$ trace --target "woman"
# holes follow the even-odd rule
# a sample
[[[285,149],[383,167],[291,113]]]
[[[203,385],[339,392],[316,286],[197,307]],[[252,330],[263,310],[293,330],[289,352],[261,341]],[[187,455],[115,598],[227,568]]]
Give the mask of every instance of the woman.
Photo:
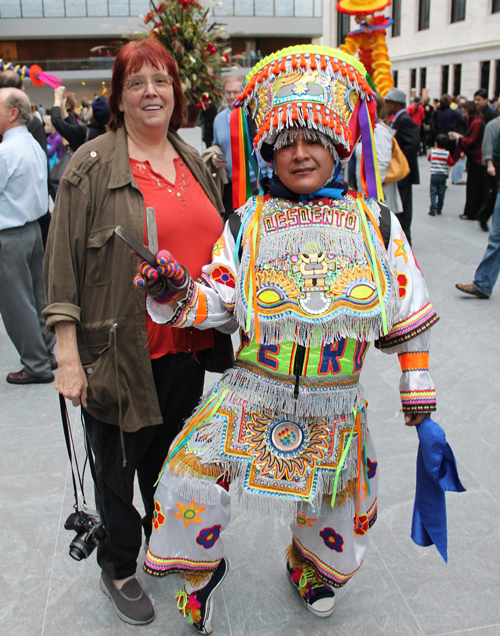
[[[90,121],[89,125],[81,123],[76,124],[72,123],[66,112],[64,105],[64,87],[59,87],[54,90],[54,104],[50,111],[51,122],[60,135],[65,138],[72,150],[75,150],[88,141],[92,140],[108,131],[106,127],[110,119],[111,115],[107,98],[101,97],[97,97],[92,103]]]
[[[65,96],[65,109],[67,113],[65,118],[67,122],[73,125],[77,125],[80,124],[79,111],[78,113],[76,93],[72,92],[68,92]]]
[[[439,106],[433,111],[433,127],[434,141],[439,133],[448,135],[449,132],[459,130],[463,124],[463,118],[460,109],[452,109],[451,107],[452,99],[450,95],[444,94],[439,101]]]
[[[160,251],[157,270],[142,262],[136,284],[156,288],[159,274],[169,277],[175,289],[147,301],[148,310],[155,321],[185,328],[227,327],[236,318],[242,332],[235,368],[228,370],[187,423],[169,452],[156,493],[154,527],[144,569],[157,577],[175,572],[185,578],[185,587],[177,593],[178,606],[199,633],[211,633],[212,596],[230,569],[220,537],[230,518],[229,479],[234,494],[248,511],[291,518],[292,542],[287,551],[286,572],[308,610],[321,617],[332,615],[335,588],[342,587],[360,567],[368,548],[368,529],[376,520],[378,471],[374,448],[367,427],[366,407],[358,381],[368,345],[377,339],[382,349],[398,354],[403,372],[400,388],[406,425],[417,425],[435,406],[435,391],[428,372],[429,327],[438,319],[428,300],[424,279],[396,217],[374,201],[371,208],[360,198],[347,194],[341,178],[341,159],[347,160],[362,131],[365,158],[372,157],[368,116],[374,118],[373,97],[362,64],[345,53],[327,47],[309,45],[291,47],[267,57],[250,73],[239,100],[259,126],[254,142],[265,160],[273,163],[275,172],[268,196],[252,197],[239,211],[242,229],[238,234],[236,215],[229,220],[200,281],[189,280],[188,290],[178,290],[188,282],[174,256]],[[241,110],[236,107],[231,124],[242,124]],[[371,194],[374,172],[367,168],[366,181]],[[247,146],[239,136],[239,147]]]
[[[213,245],[222,231],[222,204],[210,175],[197,153],[183,142],[176,132],[182,123],[184,103],[181,84],[173,57],[156,41],[149,39],[127,44],[116,57],[111,84],[109,132],[84,145],[74,154],[60,183],[45,262],[45,284],[49,303],[44,313],[49,327],[57,334],[59,371],[55,389],[82,409],[88,438],[96,460],[96,502],[108,533],[107,542],[98,548],[102,590],[111,598],[120,617],[129,623],[145,624],[154,618],[153,607],[134,576],[141,543],[142,526],[147,542],[151,531],[154,484],[170,444],[199,400],[204,383],[203,355],[214,343],[213,331],[177,330],[155,324],[146,314],[144,295],[131,294],[128,281],[137,264],[137,258],[113,231],[120,224],[142,242],[146,241],[145,207],[155,208],[159,247],[170,249],[194,277],[201,275],[201,267],[210,261]],[[133,485],[136,472],[146,513],[143,521],[133,504]]]
[[[387,116],[387,110],[384,98],[377,94],[375,98],[377,106],[377,118],[374,131],[374,136],[379,173],[382,184],[386,206],[395,214],[402,213],[403,209],[402,203],[396,181],[388,184],[384,183],[388,169],[392,159],[392,143],[393,135],[390,127],[386,124]],[[359,189],[361,189],[361,163],[362,145],[358,144],[355,149],[356,163],[356,179]]]
[[[468,101],[462,107],[463,117],[467,124],[467,132],[463,135],[457,132],[449,132],[450,139],[459,141],[453,158],[457,160],[463,151],[467,157],[466,166],[467,172],[466,195],[466,200],[463,214],[458,216],[463,220],[475,220],[478,211],[481,207],[485,194],[483,186],[483,178],[482,153],[481,148],[485,125],[482,115],[478,110],[474,102]]]

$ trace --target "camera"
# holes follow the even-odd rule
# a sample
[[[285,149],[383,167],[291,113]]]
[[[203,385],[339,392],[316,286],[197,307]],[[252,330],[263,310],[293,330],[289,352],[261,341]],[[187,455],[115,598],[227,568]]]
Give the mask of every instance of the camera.
[[[69,546],[69,553],[72,558],[78,561],[88,557],[96,547],[102,545],[106,539],[106,531],[98,513],[96,512],[85,512],[79,510],[69,515],[64,526],[66,530],[75,530],[77,533],[76,537],[72,540]]]

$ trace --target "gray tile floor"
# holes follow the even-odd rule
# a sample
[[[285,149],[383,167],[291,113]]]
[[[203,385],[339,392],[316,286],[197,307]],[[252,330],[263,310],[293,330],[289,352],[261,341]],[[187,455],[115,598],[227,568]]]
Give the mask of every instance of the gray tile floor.
[[[474,223],[459,220],[465,196],[464,186],[449,186],[443,216],[428,217],[428,164],[421,159],[422,185],[414,188],[414,248],[441,320],[433,330],[431,372],[438,390],[439,409],[436,418],[444,428],[456,456],[466,493],[448,495],[449,563],[445,565],[434,547],[420,548],[410,540],[417,443],[416,432],[403,426],[398,397],[398,360],[371,349],[362,380],[370,407],[371,429],[378,451],[381,478],[378,522],[371,532],[371,549],[361,571],[338,594],[335,614],[323,621],[308,613],[285,579],[283,553],[288,541],[287,525],[274,519],[256,518],[234,507],[232,523],[226,533],[226,544],[233,568],[222,592],[217,592],[214,625],[218,636],[264,636],[327,635],[442,636],[447,635],[500,636],[500,497],[498,489],[500,458],[499,397],[500,365],[500,288],[488,302],[464,296],[454,289],[454,282],[470,282],[486,246],[487,235]],[[6,384],[1,377],[20,368],[18,356],[0,323],[0,633],[6,636],[126,635],[136,633],[167,636],[193,633],[174,607],[173,596],[179,585],[173,576],[159,581],[139,572],[139,578],[155,603],[157,617],[151,625],[136,629],[120,621],[98,585],[99,572],[93,557],[78,564],[67,555],[71,534],[63,530],[63,522],[72,509],[72,489],[54,385],[18,387]],[[77,422],[77,411],[71,408],[72,421]],[[82,435],[76,425],[78,443]]]

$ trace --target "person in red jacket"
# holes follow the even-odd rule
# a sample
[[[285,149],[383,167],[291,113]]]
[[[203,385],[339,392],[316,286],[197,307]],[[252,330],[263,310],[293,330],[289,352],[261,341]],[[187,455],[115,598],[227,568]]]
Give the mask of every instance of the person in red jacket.
[[[425,110],[418,96],[414,96],[414,103],[410,105],[407,109],[407,113],[409,114],[419,130],[419,135],[422,142],[422,126],[425,120]],[[420,149],[419,155],[426,154],[424,150]]]
[[[466,167],[467,171],[466,200],[464,211],[459,217],[464,220],[475,220],[478,211],[481,207],[485,193],[483,187],[482,151],[481,148],[485,125],[483,117],[474,102],[468,101],[462,106],[462,112],[468,126],[465,136],[456,132],[450,132],[448,135],[450,139],[458,140],[457,146],[454,156],[454,160],[457,160],[461,152],[465,152],[467,159]]]

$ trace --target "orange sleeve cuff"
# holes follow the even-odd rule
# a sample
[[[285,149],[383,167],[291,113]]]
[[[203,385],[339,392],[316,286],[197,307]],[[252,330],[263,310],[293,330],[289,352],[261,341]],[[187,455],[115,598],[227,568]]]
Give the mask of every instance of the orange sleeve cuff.
[[[428,370],[429,366],[429,352],[408,352],[406,353],[399,354],[399,360],[402,372],[409,371],[424,371]]]
[[[206,295],[200,290],[197,307],[195,320],[193,324],[197,325],[203,322],[207,318],[208,312]]]

